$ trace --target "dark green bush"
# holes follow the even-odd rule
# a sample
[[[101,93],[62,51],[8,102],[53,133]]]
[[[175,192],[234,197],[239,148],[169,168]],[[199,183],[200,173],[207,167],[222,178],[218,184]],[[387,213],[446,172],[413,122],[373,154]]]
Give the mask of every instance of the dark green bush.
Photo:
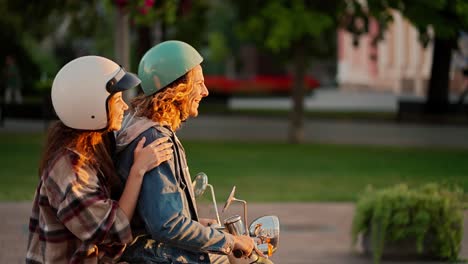
[[[352,228],[352,235],[353,243],[356,244],[359,235],[370,235],[374,263],[379,263],[386,243],[396,243],[406,241],[415,241],[418,254],[426,253],[435,258],[453,261],[458,259],[463,232],[463,210],[462,206],[463,192],[457,188],[448,188],[433,184],[429,184],[416,188],[411,189],[406,185],[402,184],[382,190],[373,190],[369,188],[358,200]]]

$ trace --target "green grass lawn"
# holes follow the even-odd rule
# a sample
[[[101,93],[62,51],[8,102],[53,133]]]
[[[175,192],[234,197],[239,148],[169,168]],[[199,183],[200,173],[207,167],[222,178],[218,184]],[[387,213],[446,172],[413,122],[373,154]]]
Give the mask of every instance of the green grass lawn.
[[[42,150],[42,146],[45,136],[41,134],[2,134],[0,136],[0,177],[1,181],[0,188],[0,200],[23,200],[32,199],[36,185],[38,181],[38,173],[37,173],[40,155]]]
[[[218,142],[188,141],[184,143],[192,176],[201,170],[208,174],[210,183],[214,185],[219,203],[225,200],[233,185],[237,186],[237,197],[251,201],[354,201],[361,192],[370,184],[376,187],[383,187],[404,182],[410,185],[418,185],[428,182],[435,182],[460,186],[466,193],[468,189],[468,150],[461,150],[430,148],[415,148],[321,145],[314,144],[292,145],[277,143]],[[0,134],[0,176],[2,180],[0,187],[0,200],[31,200],[38,180],[37,167],[44,138],[43,134]]]

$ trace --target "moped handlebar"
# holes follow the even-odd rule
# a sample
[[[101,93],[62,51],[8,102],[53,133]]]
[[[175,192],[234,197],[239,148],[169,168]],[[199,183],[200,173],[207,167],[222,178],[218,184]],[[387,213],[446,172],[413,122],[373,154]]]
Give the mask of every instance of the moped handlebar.
[[[212,198],[217,220],[217,224],[211,226],[221,231],[227,231],[235,236],[244,235],[252,237],[256,243],[253,250],[249,256],[246,256],[242,250],[235,250],[228,257],[231,264],[257,263],[259,264],[264,263],[268,264],[272,263],[266,255],[270,256],[275,252],[278,247],[280,225],[278,217],[271,215],[258,218],[252,222],[248,230],[243,223],[247,224],[247,202],[236,198],[235,193],[236,187],[234,186],[223,208],[224,213],[233,201],[243,203],[244,214],[244,223],[242,220],[241,216],[237,215],[227,218],[224,222],[224,226],[221,226],[216,200],[213,188],[208,182],[208,176],[204,173],[199,173],[193,182],[193,186],[195,195],[197,197],[201,196],[205,191],[208,186],[211,190]]]

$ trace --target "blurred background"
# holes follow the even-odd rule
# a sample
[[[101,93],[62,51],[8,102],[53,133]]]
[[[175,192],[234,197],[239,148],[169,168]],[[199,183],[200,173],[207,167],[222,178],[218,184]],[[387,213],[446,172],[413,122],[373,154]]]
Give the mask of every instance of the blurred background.
[[[222,202],[236,184],[238,196],[254,203],[268,203],[266,213],[284,215],[286,231],[297,232],[297,222],[289,222],[288,207],[273,205],[287,203],[307,206],[344,206],[345,227],[332,229],[322,225],[299,225],[321,242],[328,232],[345,238],[330,240],[346,242],[346,253],[349,248],[351,224],[355,206],[366,189],[379,189],[405,185],[409,188],[432,184],[459,194],[456,209],[466,216],[468,183],[468,112],[466,95],[468,91],[468,2],[461,0],[330,0],[326,1],[246,0],[229,1],[213,0],[48,0],[42,1],[0,0],[0,60],[2,67],[0,78],[0,201],[7,214],[15,214],[15,208],[22,208],[18,215],[23,237],[30,203],[38,180],[37,167],[49,122],[56,119],[50,100],[50,89],[54,76],[63,65],[76,57],[90,54],[108,57],[133,72],[137,72],[139,60],[148,49],[160,42],[173,39],[185,41],[195,47],[204,56],[203,69],[210,95],[200,105],[200,116],[187,122],[178,133],[185,145],[192,175],[200,171],[206,172]],[[460,256],[468,256],[466,233],[458,228]],[[281,263],[310,263],[306,260],[286,261],[287,252],[280,252]],[[140,91],[136,89],[125,94],[127,101]],[[314,221],[313,213],[300,221]],[[318,252],[317,260],[331,257]],[[324,223],[337,216],[332,214],[323,219]],[[10,243],[5,239],[0,246],[7,247]],[[361,259],[354,263],[368,263]],[[19,242],[20,253],[24,246]]]

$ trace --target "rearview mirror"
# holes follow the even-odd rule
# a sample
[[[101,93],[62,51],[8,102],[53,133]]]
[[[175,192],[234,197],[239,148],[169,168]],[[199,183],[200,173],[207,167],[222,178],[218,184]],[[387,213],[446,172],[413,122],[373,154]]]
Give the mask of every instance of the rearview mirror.
[[[275,253],[278,247],[279,241],[279,233],[280,229],[279,220],[277,216],[263,216],[253,221],[249,228],[249,233],[251,237],[256,237],[260,240],[260,244],[256,247],[264,254],[270,256]]]
[[[203,172],[199,172],[196,176],[192,183],[195,197],[199,197],[205,193],[207,187],[209,187],[210,188],[212,197],[213,205],[215,211],[217,223],[217,227],[221,227],[221,223],[218,210],[217,207],[216,199],[213,187],[212,185],[208,183],[208,176]]]
[[[200,197],[205,191],[207,187],[208,183],[208,176],[203,172],[199,172],[201,173],[198,173],[192,183],[195,196],[196,197]]]

